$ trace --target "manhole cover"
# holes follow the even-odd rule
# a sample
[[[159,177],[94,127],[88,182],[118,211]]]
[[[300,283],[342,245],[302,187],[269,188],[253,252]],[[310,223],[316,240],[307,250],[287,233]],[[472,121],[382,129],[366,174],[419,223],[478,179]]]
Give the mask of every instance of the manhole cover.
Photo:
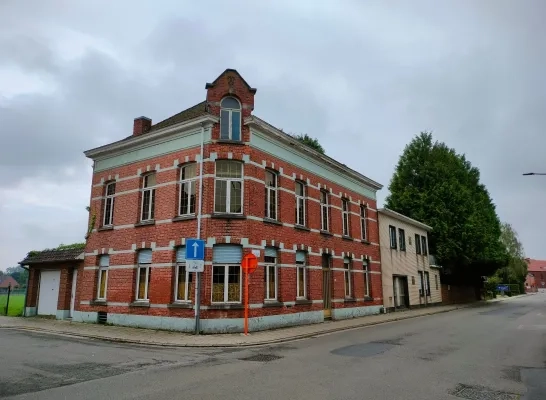
[[[520,396],[519,395],[505,392],[495,391],[488,388],[477,386],[464,385],[460,384],[450,393],[453,395],[464,399],[473,400],[518,400]]]
[[[257,354],[255,355],[239,359],[245,361],[268,362],[273,361],[281,358],[283,357],[275,355],[269,354]]]

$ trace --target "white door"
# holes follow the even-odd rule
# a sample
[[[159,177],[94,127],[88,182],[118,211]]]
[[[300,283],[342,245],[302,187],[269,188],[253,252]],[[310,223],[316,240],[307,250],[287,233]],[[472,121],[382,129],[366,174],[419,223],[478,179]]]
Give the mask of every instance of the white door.
[[[72,318],[73,316],[75,303],[76,291],[77,279],[78,271],[76,268],[73,270],[72,287],[71,295],[70,312],[70,317]]]
[[[37,315],[56,315],[58,302],[60,278],[60,270],[54,270],[50,271],[42,269],[40,277],[40,284]]]

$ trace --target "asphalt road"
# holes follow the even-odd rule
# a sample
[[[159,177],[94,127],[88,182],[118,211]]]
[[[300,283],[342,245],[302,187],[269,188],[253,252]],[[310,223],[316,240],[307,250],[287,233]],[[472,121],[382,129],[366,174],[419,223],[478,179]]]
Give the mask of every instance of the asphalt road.
[[[546,400],[546,293],[517,298],[494,304],[326,335],[281,345],[249,349],[172,349],[115,344],[4,329],[0,329],[0,398],[53,400],[72,399],[190,399],[209,400],[286,399],[387,400],[408,399],[431,400],[451,399],[492,400]]]

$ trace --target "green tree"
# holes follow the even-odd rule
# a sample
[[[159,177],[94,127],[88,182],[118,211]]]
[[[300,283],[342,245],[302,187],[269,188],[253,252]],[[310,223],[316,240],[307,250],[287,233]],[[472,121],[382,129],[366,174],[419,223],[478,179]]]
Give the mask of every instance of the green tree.
[[[405,148],[399,160],[389,186],[390,193],[386,200],[386,207],[430,225],[433,229],[429,236],[430,253],[435,255],[443,269],[442,279],[447,283],[480,283],[480,276],[490,276],[507,261],[507,255],[499,239],[501,234],[500,223],[493,203],[485,186],[480,183],[480,171],[471,165],[464,155],[457,154],[455,150],[440,142],[434,141],[431,133],[423,132],[413,139]]]
[[[496,276],[500,279],[502,283],[515,283],[519,284],[521,293],[524,291],[524,284],[527,274],[527,264],[525,261],[525,257],[523,245],[519,240],[517,233],[509,223],[503,223],[501,226],[501,233],[500,240],[505,249],[508,254],[508,262],[496,272]]]
[[[309,147],[322,154],[325,154],[325,151],[321,144],[319,143],[318,139],[312,137],[307,134],[290,134],[290,135],[303,144]]]
[[[27,270],[19,266],[14,266],[16,267],[10,267],[6,269],[6,275],[8,275],[12,277],[17,281],[20,286],[25,286],[27,282],[28,272]]]

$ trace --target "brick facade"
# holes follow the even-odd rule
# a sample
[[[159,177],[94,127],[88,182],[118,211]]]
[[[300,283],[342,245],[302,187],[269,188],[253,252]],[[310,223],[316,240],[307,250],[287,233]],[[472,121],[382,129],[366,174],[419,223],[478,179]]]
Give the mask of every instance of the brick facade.
[[[324,319],[323,282],[322,255],[331,254],[331,318],[344,318],[380,312],[383,304],[377,209],[375,193],[380,187],[357,181],[360,189],[349,188],[314,171],[251,144],[252,128],[243,122],[252,115],[256,90],[249,87],[236,71],[228,70],[215,81],[207,86],[208,115],[219,118],[220,102],[227,96],[235,97],[242,104],[241,141],[221,141],[219,120],[210,125],[210,140],[204,147],[201,239],[206,239],[205,270],[202,274],[201,313],[203,331],[213,332],[238,331],[242,329],[243,310],[240,302],[224,304],[212,302],[213,251],[218,244],[241,245],[244,253],[260,250],[259,267],[250,277],[250,328],[256,330],[300,323],[320,322]],[[80,269],[77,286],[76,309],[81,320],[93,322],[100,311],[108,313],[108,320],[113,323],[170,329],[187,330],[193,327],[194,311],[195,277],[192,277],[190,303],[175,302],[176,248],[197,235],[197,219],[195,215],[179,217],[181,166],[200,160],[200,146],[194,145],[151,157],[146,157],[94,172],[91,193],[91,216],[96,215],[96,224],[87,242],[84,265]],[[240,161],[243,171],[242,213],[233,216],[215,212],[215,168],[218,160]],[[148,302],[136,302],[138,253],[139,249],[152,249]],[[142,174],[156,172],[154,220],[145,224],[139,223],[142,204]],[[265,282],[264,247],[277,248],[277,271],[278,293],[275,301],[265,301]],[[265,170],[274,172],[277,178],[277,215],[275,220],[265,220]],[[295,226],[295,180],[303,182],[306,190],[306,222],[304,227]],[[306,254],[306,299],[297,298],[296,250],[304,250]],[[99,274],[99,259],[102,254],[109,254],[106,301],[97,301]],[[112,226],[103,226],[105,207],[105,189],[108,182],[116,182]],[[321,207],[319,201],[321,190],[327,190],[330,200],[330,232],[321,232]],[[349,237],[342,237],[342,198],[347,199],[349,206]],[[344,257],[350,257],[351,297],[345,297]],[[366,207],[367,238],[362,241],[360,209]],[[325,162],[316,153],[307,150],[318,171]],[[365,277],[370,280],[370,296],[365,295]],[[155,133],[153,125],[151,132],[137,133],[138,139]],[[365,263],[370,273],[363,273]],[[361,194],[366,190],[372,194],[368,196]],[[299,152],[307,152],[298,144]],[[196,181],[196,194],[200,190]]]

